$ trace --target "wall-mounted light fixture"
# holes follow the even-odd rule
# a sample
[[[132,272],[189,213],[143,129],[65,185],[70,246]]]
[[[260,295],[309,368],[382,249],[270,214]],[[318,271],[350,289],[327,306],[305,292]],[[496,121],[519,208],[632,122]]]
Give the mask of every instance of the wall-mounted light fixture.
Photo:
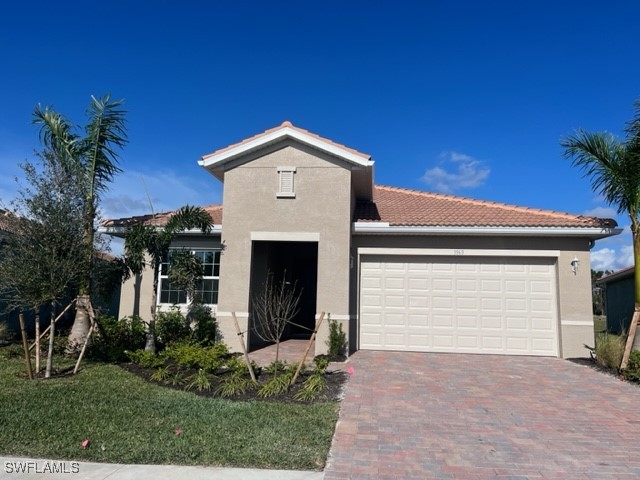
[[[579,267],[580,262],[578,258],[575,255],[574,257],[571,261],[571,269],[574,274],[575,275],[576,275]]]

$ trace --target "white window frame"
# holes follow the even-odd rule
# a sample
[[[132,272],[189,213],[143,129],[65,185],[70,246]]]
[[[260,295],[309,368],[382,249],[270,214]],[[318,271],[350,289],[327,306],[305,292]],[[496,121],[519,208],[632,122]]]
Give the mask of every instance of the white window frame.
[[[281,166],[277,167],[278,179],[278,189],[277,198],[295,198],[295,179],[296,167],[290,166]]]
[[[162,287],[163,281],[168,281],[168,275],[163,274],[163,263],[160,266],[157,296],[157,305],[165,307],[175,305],[184,306],[192,304],[193,299],[188,297],[186,299],[186,303],[167,303],[161,301]],[[214,256],[214,260],[217,252],[221,252],[221,248],[208,248],[188,249],[184,248],[194,254],[198,252],[213,252]],[[218,295],[219,293],[219,266],[218,268],[218,275],[204,276],[203,274],[202,281],[209,280],[218,280]],[[182,250],[183,249],[179,247],[170,248],[170,252]],[[203,304],[214,307],[217,306],[217,303],[213,304]]]

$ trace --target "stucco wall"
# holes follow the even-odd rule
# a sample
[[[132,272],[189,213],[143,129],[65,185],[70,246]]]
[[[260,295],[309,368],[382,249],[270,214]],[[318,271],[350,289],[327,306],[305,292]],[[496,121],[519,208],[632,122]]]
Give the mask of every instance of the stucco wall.
[[[557,251],[557,274],[559,333],[559,348],[560,356],[567,358],[588,356],[588,351],[583,344],[594,345],[589,252],[589,241],[585,238],[567,238],[557,237],[537,238],[529,237],[411,236],[354,235],[352,242],[352,251],[357,252],[359,248],[395,248],[460,250],[508,250]],[[351,271],[351,297],[350,310],[352,317],[356,318],[358,311],[358,268]],[[353,321],[350,326],[350,351],[357,349],[357,322]],[[581,263],[577,274],[572,273],[571,262],[575,255]]]
[[[351,232],[351,171],[342,163],[322,153],[291,142],[283,142],[267,150],[263,150],[239,164],[230,166],[224,177],[222,239],[224,247],[221,258],[220,287],[218,310],[219,327],[226,342],[234,350],[239,349],[230,313],[235,311],[243,331],[248,327],[252,242],[252,235],[270,233],[282,240],[301,238],[295,234],[317,234],[318,248],[318,280],[317,311],[330,312],[333,319],[348,319],[349,307],[349,252]],[[277,168],[283,166],[297,167],[294,177],[295,198],[276,198],[279,187]],[[315,353],[323,353],[328,329],[325,323],[318,336]]]

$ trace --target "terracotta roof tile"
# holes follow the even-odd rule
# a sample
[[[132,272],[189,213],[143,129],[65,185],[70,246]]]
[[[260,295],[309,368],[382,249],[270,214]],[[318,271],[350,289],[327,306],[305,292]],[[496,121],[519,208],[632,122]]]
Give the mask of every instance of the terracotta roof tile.
[[[617,225],[613,219],[602,219],[552,211],[535,209],[428,192],[375,185],[373,201],[357,202],[353,221],[364,222],[369,221],[386,222],[391,225],[404,226],[441,226],[514,227],[613,227]]]
[[[383,222],[398,226],[486,227],[585,227],[608,228],[618,226],[614,220],[515,206],[501,203],[477,200],[467,198],[385,186],[375,186],[373,201],[357,201],[353,220],[359,222]],[[142,222],[152,225],[164,225],[172,212],[165,212],[154,215],[147,215],[103,221],[104,227],[124,227]],[[211,215],[215,224],[221,225],[223,207],[219,205],[203,206]]]
[[[168,212],[163,212],[152,215],[151,214],[139,216],[121,218],[117,219],[108,219],[102,222],[102,227],[126,227],[141,223],[152,225],[162,226],[166,224],[169,218],[175,211],[170,211]],[[222,223],[222,205],[211,205],[202,207],[211,215],[214,224],[219,225]]]
[[[276,127],[272,128],[236,143],[202,156],[202,158],[208,157],[219,154],[260,138],[283,128],[287,127],[295,130],[299,132],[313,137],[324,142],[328,143],[362,157],[366,159],[371,159],[370,155],[358,151],[354,149],[320,136],[307,130],[294,126],[290,121],[284,121],[282,124]]]

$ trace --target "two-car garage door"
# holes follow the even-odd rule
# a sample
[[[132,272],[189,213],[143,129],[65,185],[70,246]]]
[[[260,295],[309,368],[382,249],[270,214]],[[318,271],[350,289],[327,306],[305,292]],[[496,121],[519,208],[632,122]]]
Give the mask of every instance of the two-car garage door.
[[[364,256],[361,265],[360,290],[360,349],[536,355],[558,356],[558,339],[555,259],[506,257]]]

